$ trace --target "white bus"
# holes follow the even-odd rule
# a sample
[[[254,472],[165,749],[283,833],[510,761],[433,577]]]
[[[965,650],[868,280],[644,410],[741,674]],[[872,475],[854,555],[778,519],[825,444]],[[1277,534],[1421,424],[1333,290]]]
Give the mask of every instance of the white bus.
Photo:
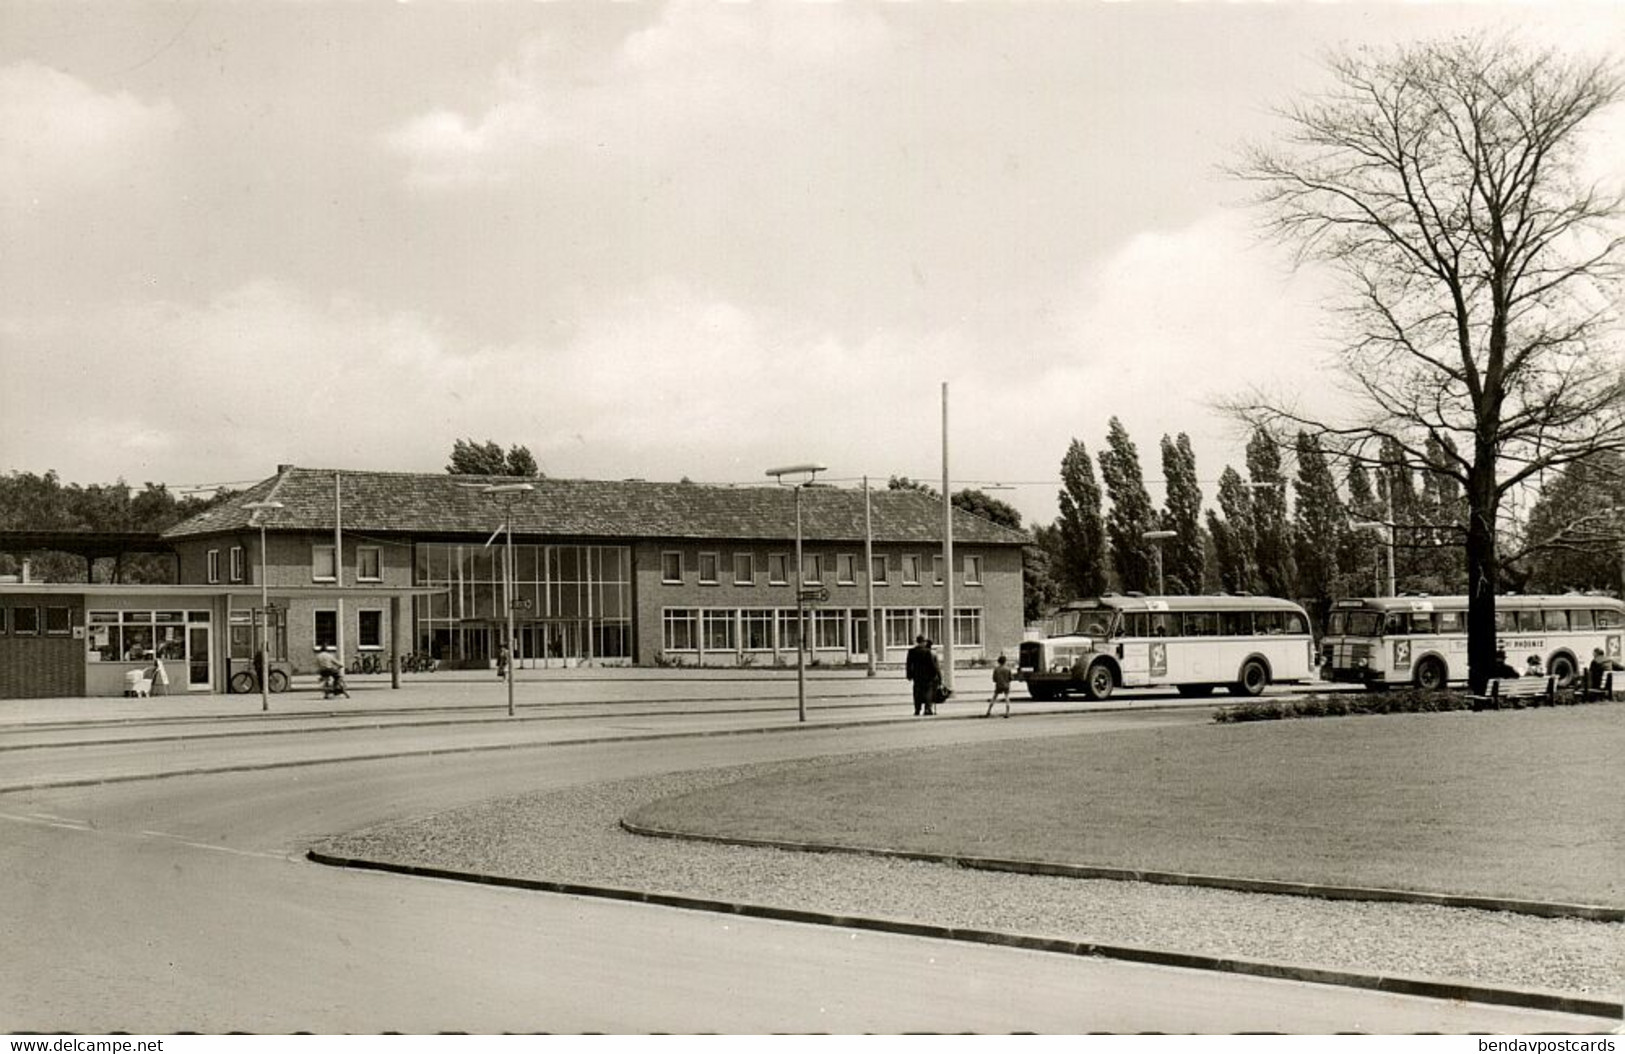
[[[1394,598],[1338,599],[1331,609],[1320,657],[1330,679],[1379,687],[1405,684],[1433,690],[1468,677],[1466,622],[1468,602],[1466,596],[1405,596]],[[1508,664],[1521,671],[1530,655],[1539,656],[1547,672],[1566,685],[1589,663],[1594,649],[1601,647],[1609,658],[1619,662],[1625,629],[1625,603],[1611,597],[1570,594],[1496,597],[1496,645],[1506,651]]]
[[[1203,696],[1222,684],[1235,695],[1257,696],[1272,682],[1296,682],[1312,678],[1316,664],[1309,620],[1302,607],[1288,601],[1264,597],[1219,596],[1107,596],[1068,603],[1048,621],[1042,637],[1021,642],[1017,671],[1034,700],[1048,700],[1078,693],[1093,701],[1106,699],[1115,687],[1174,686],[1181,696]]]

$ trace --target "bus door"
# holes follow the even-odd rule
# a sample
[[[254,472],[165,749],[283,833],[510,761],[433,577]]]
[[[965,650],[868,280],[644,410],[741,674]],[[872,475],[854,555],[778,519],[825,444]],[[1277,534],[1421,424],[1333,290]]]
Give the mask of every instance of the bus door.
[[[1116,644],[1116,652],[1125,686],[1138,686],[1147,684],[1166,673],[1166,647],[1162,641],[1151,639],[1151,616],[1144,612],[1129,612],[1122,616],[1121,633]],[[1152,650],[1158,652],[1159,668],[1153,676]]]

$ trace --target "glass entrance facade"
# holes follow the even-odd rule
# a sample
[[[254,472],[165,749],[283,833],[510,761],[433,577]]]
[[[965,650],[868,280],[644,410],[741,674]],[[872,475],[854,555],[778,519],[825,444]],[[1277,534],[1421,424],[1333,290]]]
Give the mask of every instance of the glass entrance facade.
[[[414,585],[437,589],[434,595],[414,599],[414,637],[416,648],[451,666],[489,664],[500,649],[510,598],[513,605],[517,661],[522,665],[598,660],[629,663],[632,658],[632,579],[630,547],[614,546],[515,544],[512,598],[505,597],[503,565],[507,548],[499,540],[488,547],[475,544],[420,543],[415,546]]]

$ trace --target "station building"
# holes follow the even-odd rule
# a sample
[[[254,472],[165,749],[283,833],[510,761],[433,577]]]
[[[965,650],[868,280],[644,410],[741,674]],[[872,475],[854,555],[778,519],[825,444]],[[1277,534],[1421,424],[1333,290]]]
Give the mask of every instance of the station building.
[[[805,619],[809,662],[828,665],[901,662],[917,633],[942,644],[947,584],[953,578],[954,659],[961,662],[1013,653],[1022,636],[1022,534],[959,509],[952,510],[952,569],[944,566],[942,501],[926,493],[827,487],[724,487],[685,483],[507,478],[311,469],[285,465],[273,476],[160,536],[176,557],[177,586],[0,583],[0,697],[120,693],[124,674],[146,649],[174,659],[193,691],[225,691],[232,673],[251,662],[264,594],[272,654],[294,673],[312,673],[316,648],[331,645],[348,661],[373,656],[384,668],[410,651],[454,667],[488,666],[502,645],[511,601],[518,665],[794,666],[799,625],[794,569],[799,504],[803,588],[818,591]],[[523,481],[530,491],[488,490]],[[503,567],[511,543],[512,585]]]

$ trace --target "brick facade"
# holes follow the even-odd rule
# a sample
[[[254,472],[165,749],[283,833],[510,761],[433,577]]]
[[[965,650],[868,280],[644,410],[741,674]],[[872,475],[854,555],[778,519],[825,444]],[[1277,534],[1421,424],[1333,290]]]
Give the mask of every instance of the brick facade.
[[[9,593],[0,599],[0,674],[0,698],[34,698],[77,697],[85,695],[86,669],[83,638],[84,610],[81,603],[60,595]],[[47,610],[65,609],[67,633],[59,632],[64,611],[52,616]],[[19,611],[33,612],[33,616],[19,615]]]

